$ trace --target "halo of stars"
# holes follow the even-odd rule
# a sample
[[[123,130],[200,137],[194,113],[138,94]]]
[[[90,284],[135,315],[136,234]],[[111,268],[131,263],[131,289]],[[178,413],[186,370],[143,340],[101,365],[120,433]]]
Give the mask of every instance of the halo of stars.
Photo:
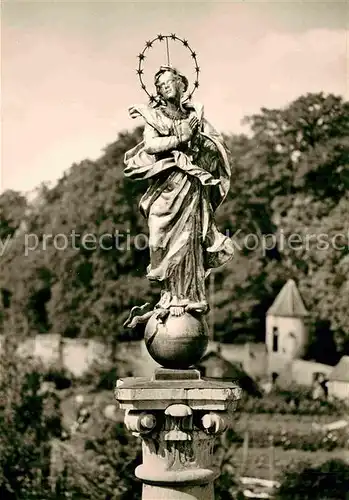
[[[189,50],[195,66],[195,70],[196,76],[193,86],[188,95],[187,100],[191,99],[194,93],[199,87],[199,79],[200,67],[198,66],[197,55],[192,49],[189,44],[187,40],[179,37],[173,33],[169,35],[158,34],[154,39],[146,41],[145,47],[141,53],[137,55],[138,61],[138,67],[136,70],[141,86],[142,90],[144,90],[148,96],[150,100],[150,102],[154,102],[156,98],[153,94],[149,93],[147,89],[143,79],[144,71],[144,62],[147,56],[146,55],[147,51],[150,50],[155,42],[174,41],[181,43],[185,48]]]

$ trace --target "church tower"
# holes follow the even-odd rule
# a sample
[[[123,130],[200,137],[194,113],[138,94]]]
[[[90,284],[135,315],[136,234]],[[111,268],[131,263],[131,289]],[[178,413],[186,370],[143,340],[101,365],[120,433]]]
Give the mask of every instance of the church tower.
[[[294,280],[289,279],[277,296],[274,302],[267,312],[266,321],[266,345],[269,356],[276,357],[289,361],[296,358],[300,358],[304,355],[306,346],[308,341],[308,333],[305,320],[309,314],[304,304],[301,296]]]

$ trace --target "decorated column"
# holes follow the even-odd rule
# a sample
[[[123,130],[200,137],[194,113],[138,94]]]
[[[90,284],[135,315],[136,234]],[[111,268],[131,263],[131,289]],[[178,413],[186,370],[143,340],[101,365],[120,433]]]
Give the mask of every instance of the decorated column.
[[[132,328],[139,324],[145,324],[145,342],[148,352],[160,366],[150,378],[126,378],[117,381],[115,396],[125,414],[125,423],[128,429],[142,440],[143,462],[134,472],[143,484],[143,500],[214,500],[214,481],[221,473],[213,467],[213,450],[216,436],[225,431],[240,397],[241,390],[235,383],[203,378],[195,367],[205,352],[208,344],[208,332],[205,317],[209,310],[205,289],[205,281],[212,268],[219,267],[233,257],[234,247],[229,238],[218,231],[214,218],[215,212],[228,193],[231,171],[223,139],[204,117],[203,106],[190,100],[199,86],[199,67],[196,54],[186,40],[172,35],[160,35],[147,42],[145,48],[138,56],[138,74],[142,88],[149,95],[149,104],[130,107],[131,118],[142,117],[144,124],[144,140],[125,154],[125,175],[133,180],[148,179],[150,184],[140,203],[140,209],[148,221],[150,261],[147,271],[147,279],[161,283],[161,299],[154,305],[147,303],[132,309],[124,326]],[[163,44],[166,49],[167,63],[156,72],[154,79],[155,95],[149,93],[144,82],[144,62],[155,43]],[[177,44],[189,51],[194,65],[195,80],[191,86],[188,78],[171,64],[170,48]]]
[[[230,419],[240,395],[240,389],[232,384],[211,380],[202,380],[196,370],[181,371],[177,373],[173,370],[159,370],[152,379],[140,378],[130,378],[117,381],[116,397],[125,412],[125,423],[130,432],[142,439],[143,463],[136,469],[135,474],[143,483],[143,500],[185,500],[214,500],[214,481],[221,472],[213,467],[213,450],[215,438],[229,426]]]

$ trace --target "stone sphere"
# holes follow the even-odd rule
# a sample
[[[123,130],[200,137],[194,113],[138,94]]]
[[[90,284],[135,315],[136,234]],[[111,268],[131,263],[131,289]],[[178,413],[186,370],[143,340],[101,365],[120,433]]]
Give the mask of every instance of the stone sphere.
[[[204,354],[208,344],[208,330],[206,322],[201,315],[194,315],[186,312],[179,316],[174,316],[170,315],[162,322],[157,319],[155,314],[149,319],[145,329],[145,344],[149,353],[154,360],[165,368],[180,369],[186,369],[198,362]]]

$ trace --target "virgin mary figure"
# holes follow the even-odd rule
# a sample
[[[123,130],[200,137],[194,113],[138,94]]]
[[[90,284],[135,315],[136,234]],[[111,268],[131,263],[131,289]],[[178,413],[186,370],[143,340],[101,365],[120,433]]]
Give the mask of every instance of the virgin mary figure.
[[[161,66],[154,78],[157,95],[155,101],[148,105],[132,106],[129,111],[132,118],[142,117],[145,124],[143,141],[125,154],[125,176],[133,180],[149,179],[150,185],[140,201],[140,211],[148,221],[149,236],[150,263],[147,269],[147,279],[162,282],[160,301],[153,307],[148,304],[133,308],[124,326],[133,328],[138,322],[144,322],[155,313],[160,321],[169,315],[180,316],[186,312],[205,313],[209,310],[205,292],[205,278],[212,268],[220,267],[233,256],[234,247],[230,239],[218,231],[214,219],[215,212],[227,195],[230,185],[231,171],[223,139],[204,117],[203,106],[185,100],[188,83],[187,78],[171,66]]]

